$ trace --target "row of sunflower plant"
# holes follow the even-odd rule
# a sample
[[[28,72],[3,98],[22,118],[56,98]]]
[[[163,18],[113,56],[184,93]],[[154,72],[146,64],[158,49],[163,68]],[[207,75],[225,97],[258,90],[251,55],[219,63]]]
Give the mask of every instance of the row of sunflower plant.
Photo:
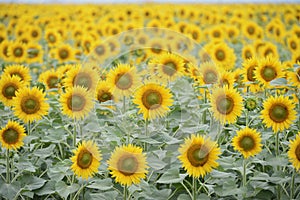
[[[221,5],[199,4],[184,5],[176,4],[102,5],[42,5],[0,4],[0,62],[1,66],[0,91],[0,199],[194,199],[300,199],[300,177],[298,171],[300,167],[300,50],[300,8],[298,4]]]

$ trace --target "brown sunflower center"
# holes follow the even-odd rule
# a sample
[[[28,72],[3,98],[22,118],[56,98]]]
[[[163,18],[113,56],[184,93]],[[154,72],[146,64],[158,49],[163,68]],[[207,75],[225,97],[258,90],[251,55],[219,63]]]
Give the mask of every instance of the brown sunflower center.
[[[266,67],[265,66],[261,72],[261,74],[264,80],[266,80],[268,82],[276,78],[277,74],[277,73],[273,67],[267,66]]]
[[[86,98],[85,100],[84,96],[77,94],[75,94],[71,96],[68,100],[68,108],[73,111],[79,111],[83,110],[84,107],[86,103]]]
[[[212,84],[217,82],[218,78],[217,73],[214,71],[208,71],[204,74],[204,78],[203,76],[205,84]]]
[[[227,85],[228,87],[229,85],[229,81],[226,79],[221,79],[220,81],[220,85],[223,86]]]
[[[248,49],[246,52],[245,50],[245,55],[246,59],[248,59],[252,57],[252,55],[250,51]]]
[[[49,34],[48,36],[48,40],[52,43],[55,43],[56,42],[56,38],[53,34]]]
[[[34,38],[38,36],[38,32],[34,30],[35,31],[32,31],[31,35],[33,36],[31,37],[35,37]]]
[[[23,79],[23,77],[21,73],[17,72],[13,72],[12,74],[11,72],[11,76],[18,76],[22,81]]]
[[[143,105],[148,109],[155,109],[161,105],[162,103],[162,96],[158,91],[152,90],[148,90],[143,94],[142,99]]]
[[[285,105],[281,104],[276,104],[272,106],[269,111],[269,115],[272,120],[278,123],[285,121],[288,117],[288,109]]]
[[[93,158],[92,154],[87,150],[84,150],[80,151],[80,152],[77,159],[77,164],[80,168],[85,169],[90,168],[88,167],[92,164]]]
[[[242,149],[243,148],[244,151],[249,151],[253,149],[255,145],[255,142],[253,138],[248,136],[243,137],[240,141],[240,145]]]
[[[124,73],[126,74],[119,74],[116,76],[115,83],[118,88],[122,90],[126,90],[130,88],[132,86],[133,82],[131,75],[128,73]]]
[[[219,31],[214,31],[213,34],[214,37],[220,37],[220,35],[221,35]]]
[[[105,53],[105,49],[102,45],[98,45],[95,49],[96,54],[100,56],[104,54]]]
[[[298,160],[300,161],[300,146],[299,144],[296,148],[295,153]]]
[[[109,100],[112,100],[112,94],[110,92],[106,92],[102,91],[104,92],[98,94],[98,98],[97,98],[99,102],[105,102]]]
[[[128,176],[132,175],[137,171],[138,167],[138,162],[135,156],[130,155],[126,155],[122,157],[118,160],[117,167],[118,169],[123,175]]]
[[[92,83],[92,81],[90,75],[86,73],[81,72],[77,74],[73,80],[73,85],[76,86],[81,86],[88,89],[88,90],[91,89]]]
[[[250,25],[247,29],[247,31],[250,35],[254,34],[255,30],[255,28],[251,26]]]
[[[21,57],[23,54],[23,49],[20,47],[16,47],[18,48],[15,48],[13,52],[14,56],[19,57]]]
[[[162,68],[163,72],[167,75],[169,76],[173,76],[176,72],[177,71],[177,67],[175,63],[171,61],[170,61],[166,63],[162,66]]]
[[[234,102],[232,98],[228,96],[224,97],[222,97],[218,98],[216,103],[217,105],[217,109],[220,113],[226,115],[224,114],[228,114],[232,112],[234,106]]]
[[[8,85],[7,87],[3,87],[2,94],[8,99],[13,99],[11,98],[15,96],[15,93],[17,89],[14,85]]]
[[[153,52],[157,54],[159,54],[162,50],[162,49],[161,45],[157,44],[154,44],[154,46],[153,44],[151,48],[152,52]]]
[[[254,76],[254,72],[255,66],[250,66],[247,70],[247,79],[250,81],[255,81]]]
[[[290,45],[293,50],[294,48],[294,51],[297,47],[297,45],[295,41],[291,41]]]
[[[217,60],[222,61],[225,59],[225,52],[223,50],[219,49],[220,50],[217,50],[215,55],[216,55]]]
[[[209,157],[209,153],[207,149],[201,145],[199,145],[195,144],[188,149],[187,153],[187,157],[190,163],[195,167],[203,166],[207,162]]]
[[[199,35],[198,32],[194,31],[192,33],[192,38],[195,40],[197,40]]]
[[[49,88],[57,88],[58,80],[58,78],[54,76],[52,76],[48,78],[47,83],[47,84]]]
[[[59,56],[61,59],[65,59],[68,58],[69,54],[68,50],[64,49],[60,49],[59,52]]]
[[[40,108],[40,104],[39,101],[34,98],[30,97],[28,98],[26,98],[22,99],[21,106],[22,111],[26,113],[27,114],[33,114],[37,112]]]
[[[17,131],[11,128],[10,128],[6,130],[5,130],[2,137],[4,138],[2,139],[6,142],[4,143],[12,144],[16,144],[18,142],[19,134]]]

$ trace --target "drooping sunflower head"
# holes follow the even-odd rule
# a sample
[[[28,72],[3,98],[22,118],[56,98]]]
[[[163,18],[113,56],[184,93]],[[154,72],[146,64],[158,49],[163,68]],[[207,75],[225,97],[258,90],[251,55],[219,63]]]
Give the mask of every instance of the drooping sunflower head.
[[[216,88],[212,91],[211,100],[211,105],[214,116],[214,117],[222,123],[234,123],[239,116],[241,115],[242,109],[242,96],[235,89],[226,87],[222,87],[224,88]]]
[[[268,127],[272,127],[273,132],[283,131],[284,129],[288,129],[293,122],[296,118],[295,104],[294,104],[292,100],[290,100],[288,96],[282,96],[276,97],[272,96],[270,97],[264,101],[263,105],[264,109],[261,112],[261,117],[263,121],[263,123]]]
[[[146,155],[142,153],[142,148],[130,144],[126,146],[117,147],[112,154],[108,162],[109,167],[107,168],[111,171],[110,173],[115,179],[116,182],[121,184],[122,185],[131,186],[129,185],[141,183],[140,182],[140,180],[145,178],[147,173],[148,173],[147,168],[148,168],[146,159]]]
[[[252,129],[247,127],[238,131],[237,130],[237,134],[232,140],[232,144],[235,150],[239,151],[244,157],[245,158],[247,158],[251,156],[255,156],[257,154],[262,150],[261,145],[262,147],[261,141],[261,137],[259,133],[254,129]]]
[[[66,93],[62,94],[60,98],[60,103],[62,107],[62,113],[73,119],[78,120],[82,119],[87,116],[93,107],[94,104],[93,99],[94,95],[87,91],[87,89],[79,86],[75,86],[67,89]]]
[[[173,102],[172,95],[169,89],[168,89],[163,86],[153,83],[149,83],[140,87],[135,93],[133,102],[138,105],[139,109],[140,109],[138,113],[142,113],[145,119],[150,119],[150,120],[161,117],[165,116],[170,109],[169,107],[171,106]]]
[[[46,102],[45,93],[37,87],[33,87],[32,89],[25,87],[23,87],[17,91],[16,95],[13,99],[13,107],[14,113],[18,118],[22,120],[26,123],[28,122],[32,122],[36,120],[40,120],[44,115],[48,114],[49,106],[48,102],[47,104]]]
[[[101,154],[99,150],[97,144],[92,141],[88,140],[90,141],[83,141],[83,142],[79,144],[77,149],[73,151],[74,155],[71,159],[72,163],[73,163],[71,167],[72,171],[79,177],[81,177],[84,179],[88,179],[88,178],[93,176],[94,174],[98,172],[98,168],[100,164],[101,158]]]
[[[300,168],[300,133],[299,131],[295,139],[290,141],[289,149],[288,153],[288,157],[290,161],[296,170],[299,170]]]
[[[16,95],[16,92],[21,88],[27,86],[21,80],[18,76],[10,76],[6,74],[4,74],[1,76],[0,83],[0,100],[7,106],[12,106],[13,104],[13,97],[17,96]]]
[[[14,64],[16,65],[10,65],[5,67],[3,75],[4,74],[6,74],[12,76],[18,76],[24,84],[29,85],[31,78],[29,68],[22,65]]]
[[[220,149],[215,142],[212,141],[208,138],[204,138],[203,136],[197,135],[191,135],[191,137],[186,138],[184,144],[181,145],[178,151],[179,151],[180,155],[178,157],[181,162],[183,167],[187,172],[190,176],[192,176],[196,178],[203,177],[208,173],[212,171],[212,169],[218,166],[217,160],[219,156],[221,153]]]
[[[18,123],[14,121],[8,121],[8,122],[5,127],[3,127],[0,131],[0,140],[2,147],[6,148],[7,149],[15,149],[15,150],[24,145],[23,140],[26,135],[25,132],[25,128],[21,125]]]

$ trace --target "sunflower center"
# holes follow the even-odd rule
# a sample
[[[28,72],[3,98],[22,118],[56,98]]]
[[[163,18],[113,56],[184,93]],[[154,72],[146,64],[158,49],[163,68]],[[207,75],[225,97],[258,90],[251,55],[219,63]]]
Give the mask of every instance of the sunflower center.
[[[220,32],[218,31],[214,31],[213,34],[214,37],[220,37]]]
[[[76,75],[73,81],[73,85],[76,86],[81,86],[88,89],[89,91],[90,87],[91,89],[92,83],[90,76],[86,73],[78,73],[77,76]]]
[[[206,71],[204,78],[204,82],[207,84],[212,84],[216,82],[218,78],[217,74],[215,73],[217,72],[212,71],[208,71],[207,73]]]
[[[163,67],[163,72],[169,76],[172,76],[176,73],[177,69],[176,64],[172,62],[168,62],[164,64]]]
[[[208,161],[209,155],[208,150],[202,146],[200,145],[192,145],[188,150],[187,155],[188,159],[193,166],[196,167],[202,166]]]
[[[30,98],[25,98],[21,103],[21,107],[22,111],[26,113],[27,114],[31,114],[35,113],[40,109],[40,105],[38,101],[35,99],[28,97]]]
[[[229,86],[229,81],[226,79],[222,79],[221,81],[220,79],[220,84],[221,86],[225,86],[225,85]]]
[[[120,158],[117,164],[118,168],[118,169],[123,175],[128,176],[132,175],[136,172],[138,167],[138,163],[136,157],[129,155]]]
[[[295,153],[298,160],[300,161],[300,146],[299,144],[296,148]]]
[[[15,50],[14,48],[14,52],[13,52],[16,57],[21,57],[23,54],[23,49],[19,47],[18,46]]]
[[[112,94],[108,92],[104,92],[104,93],[98,95],[98,101],[101,102],[105,102],[109,100],[112,100]]]
[[[224,114],[228,114],[232,112],[234,105],[233,100],[232,98],[227,96],[227,97],[224,98],[224,97],[219,98],[216,103],[217,105],[217,109],[220,113],[226,115]]]
[[[83,110],[84,107],[86,102],[85,98],[83,96],[76,94],[70,97],[72,98],[69,98],[68,105],[69,109],[75,111],[79,111]]]
[[[246,51],[245,54],[246,59],[248,59],[252,57],[252,55],[250,51]]]
[[[285,121],[288,117],[288,110],[286,106],[282,104],[275,104],[277,105],[273,105],[269,111],[269,115],[272,120],[278,123]]]
[[[51,33],[48,37],[49,41],[52,43],[56,42],[56,37],[52,34]]]
[[[13,144],[17,143],[19,137],[19,133],[15,130],[10,128],[8,129],[5,131],[4,130],[3,139],[6,142],[4,143]]]
[[[9,99],[13,99],[11,98],[15,96],[16,88],[12,85],[10,85],[8,86],[4,88],[3,87],[3,92],[2,92],[5,97]]]
[[[69,54],[69,52],[65,49],[61,49],[59,52],[59,56],[61,59],[65,59],[68,58]]]
[[[124,73],[126,74],[118,74],[115,81],[116,86],[120,89],[123,90],[129,89],[132,85],[133,84],[132,82],[132,78],[130,74],[128,73]]]
[[[57,87],[58,79],[57,77],[49,77],[48,81],[47,82],[49,88],[56,88]]]
[[[273,67],[266,66],[262,71],[262,76],[266,81],[270,81],[276,78],[277,74]]]
[[[254,72],[255,66],[250,66],[247,70],[247,79],[250,81],[255,81],[254,76]]]
[[[246,136],[242,138],[240,142],[240,146],[244,149],[242,150],[248,151],[254,148],[255,144],[253,138],[249,137],[250,136]]]
[[[251,35],[254,34],[255,30],[254,27],[251,26],[247,28],[247,32]]]
[[[36,31],[32,31],[32,35],[31,33],[32,37],[34,37],[34,38],[38,36],[38,32]]]
[[[85,169],[86,169],[92,164],[93,158],[92,154],[88,151],[86,150],[84,150],[80,152],[77,159],[77,164],[80,168]]]
[[[143,94],[142,99],[143,105],[148,109],[154,109],[158,107],[162,104],[162,97],[160,93],[154,90],[148,90]]]
[[[297,47],[297,43],[296,45],[295,41],[292,41],[290,44],[291,48],[295,50]]]
[[[100,45],[96,47],[95,50],[96,54],[99,55],[103,55],[105,51],[104,47]]]
[[[152,51],[153,52],[158,54],[162,51],[162,47],[158,44],[154,44],[151,49]]]
[[[216,55],[217,60],[222,61],[225,59],[225,52],[223,50],[219,49],[220,50],[217,50],[215,55]]]

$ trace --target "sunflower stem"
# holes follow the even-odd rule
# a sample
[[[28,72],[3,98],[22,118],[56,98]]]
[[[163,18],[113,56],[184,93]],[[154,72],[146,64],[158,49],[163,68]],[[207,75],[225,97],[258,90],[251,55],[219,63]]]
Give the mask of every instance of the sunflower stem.
[[[293,168],[293,172],[291,180],[291,185],[290,194],[290,198],[291,200],[295,198],[292,197],[294,197],[295,187],[295,176],[296,174],[294,169]]]
[[[279,133],[277,130],[276,135],[275,148],[276,148],[275,150],[275,154],[277,158],[279,155]]]
[[[146,137],[148,137],[149,133],[148,127],[149,123],[148,119],[146,119],[145,122],[145,133]],[[145,151],[149,150],[147,149],[148,147],[146,141],[145,144]]]
[[[124,199],[125,200],[127,200],[128,193],[127,186],[126,184],[124,187],[124,193],[123,191]]]
[[[193,186],[192,191],[192,196],[193,196],[192,200],[196,200],[197,192],[197,181],[195,177],[193,177],[192,188]]]
[[[74,128],[73,133],[73,147],[76,147],[76,143],[77,131],[76,123],[74,120],[74,126],[73,130]]]
[[[243,186],[245,189],[247,182],[246,169],[247,161],[245,158],[243,161]]]
[[[28,131],[28,137],[31,133],[31,124],[32,123],[28,122],[28,129],[27,133]]]
[[[123,96],[123,114],[125,114],[126,110],[126,98],[127,97]]]
[[[203,124],[207,123],[206,122],[206,108],[203,112],[202,119]],[[208,103],[207,102],[207,92],[205,89],[204,94],[204,104]]]
[[[10,184],[10,166],[9,153],[9,149],[7,149],[6,152],[6,180],[7,184]]]

